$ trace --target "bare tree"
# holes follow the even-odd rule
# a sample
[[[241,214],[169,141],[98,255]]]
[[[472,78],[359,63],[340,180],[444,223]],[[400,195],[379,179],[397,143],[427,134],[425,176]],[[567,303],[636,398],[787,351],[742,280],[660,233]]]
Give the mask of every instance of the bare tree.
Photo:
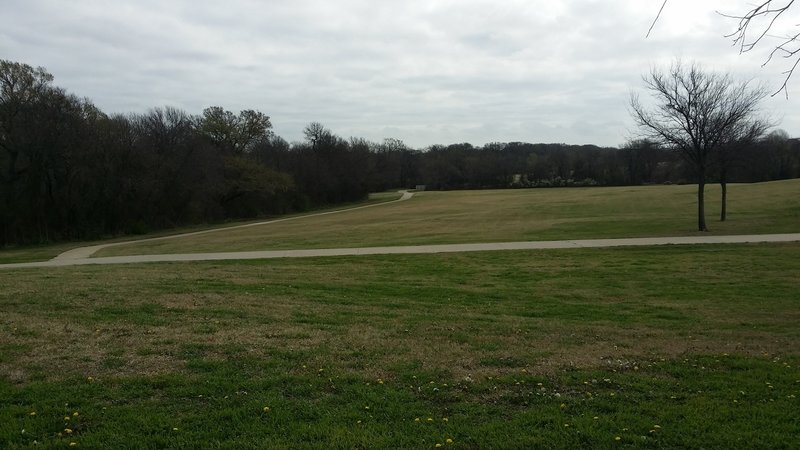
[[[761,119],[743,121],[731,128],[725,141],[719,146],[719,150],[716,153],[716,161],[721,192],[721,198],[720,221],[726,221],[727,215],[727,187],[728,173],[732,166],[740,161],[742,155],[747,147],[755,145],[758,139],[760,139],[772,125],[768,121]]]
[[[21,130],[28,121],[24,117],[25,113],[35,104],[39,103],[52,89],[53,76],[41,67],[34,68],[28,65],[0,59],[0,148],[8,153],[8,161],[5,174],[0,173],[0,180],[10,182],[17,177],[17,163],[24,146],[20,141],[22,141]]]
[[[306,138],[312,145],[312,149],[316,151],[317,150],[317,146],[322,139],[323,141],[326,137],[330,137],[331,133],[319,122],[311,122],[304,128],[303,132]]]
[[[738,21],[736,29],[724,37],[733,39],[734,45],[738,47],[740,54],[749,52],[759,46],[766,39],[776,40],[774,46],[763,63],[762,67],[779,58],[790,60],[789,68],[782,72],[785,76],[783,83],[772,95],[776,95],[782,91],[788,96],[787,84],[789,80],[800,63],[800,31],[793,31],[780,35],[773,34],[780,23],[786,19],[785,13],[792,7],[795,0],[763,0],[750,5],[750,9],[742,13],[728,13],[717,11],[721,16]],[[648,37],[668,1],[664,0],[655,19],[648,30]]]
[[[683,66],[678,60],[666,71],[653,68],[648,76],[643,77],[646,87],[652,94],[656,103],[655,108],[649,108],[642,104],[636,94],[632,94],[630,102],[632,114],[644,137],[676,151],[695,169],[698,182],[698,231],[708,231],[705,218],[704,188],[716,153],[729,140],[736,129],[755,119],[759,102],[768,95],[762,86],[752,86],[750,81],[736,82],[729,75],[703,71],[698,65]]]

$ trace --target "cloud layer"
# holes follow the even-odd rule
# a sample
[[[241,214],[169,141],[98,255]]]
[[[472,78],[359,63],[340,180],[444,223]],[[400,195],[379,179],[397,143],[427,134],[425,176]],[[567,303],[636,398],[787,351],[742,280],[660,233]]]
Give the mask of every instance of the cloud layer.
[[[56,76],[56,83],[81,96],[87,96],[106,112],[141,112],[155,106],[174,105],[196,114],[209,104],[235,110],[251,108],[270,114],[277,133],[289,140],[300,140],[304,124],[319,120],[341,136],[360,136],[378,140],[392,136],[420,148],[434,143],[512,141],[620,144],[630,137],[631,123],[626,106],[630,91],[641,90],[641,75],[654,65],[667,65],[675,57],[699,62],[709,69],[727,71],[744,78],[754,77],[777,89],[783,68],[776,64],[761,68],[764,52],[740,56],[723,34],[732,31],[736,23],[715,13],[715,8],[738,13],[747,4],[727,1],[692,2],[687,0],[671,0],[649,39],[643,38],[660,5],[660,0],[470,1],[297,0],[292,2],[243,0],[185,1],[7,0],[0,21],[0,57],[45,67]],[[789,101],[780,95],[765,102],[764,109],[792,135],[800,134],[799,78],[791,82]]]

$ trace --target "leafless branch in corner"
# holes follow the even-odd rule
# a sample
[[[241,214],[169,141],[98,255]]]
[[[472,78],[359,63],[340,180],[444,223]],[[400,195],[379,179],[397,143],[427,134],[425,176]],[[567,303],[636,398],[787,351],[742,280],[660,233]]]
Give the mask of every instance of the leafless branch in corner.
[[[741,15],[729,14],[718,12],[722,16],[738,20],[737,29],[725,36],[733,39],[734,45],[738,46],[741,54],[751,51],[763,41],[765,37],[773,37],[768,34],[783,14],[787,12],[796,0],[789,0],[776,7],[774,0],[767,0],[755,5],[745,13]],[[800,61],[797,57],[800,56],[800,32],[781,37],[781,41],[769,54],[762,67],[767,65],[777,56],[787,59],[796,58],[791,67],[782,73],[785,77],[781,87],[771,95],[774,96],[783,91],[788,98],[788,83]],[[760,30],[756,29],[755,34],[751,34],[752,28],[762,26]]]
[[[737,29],[724,36],[733,39],[734,46],[738,46],[740,54],[749,52],[761,44],[765,38],[776,38],[769,34],[781,17],[792,7],[796,0],[785,0],[781,1],[765,0],[757,3],[743,14],[730,14],[717,11],[717,13],[727,18],[738,20]],[[795,59],[788,70],[782,72],[785,77],[783,82],[779,89],[772,93],[772,97],[782,92],[788,97],[788,83],[800,63],[800,32],[777,37],[781,40],[772,50],[763,63],[762,67],[772,62],[776,58]],[[647,37],[659,19],[668,0],[664,0],[659,11],[648,32]]]
[[[649,36],[653,29],[655,25],[659,19],[668,0],[664,0],[660,9],[656,17],[652,23],[646,35],[646,39]]]

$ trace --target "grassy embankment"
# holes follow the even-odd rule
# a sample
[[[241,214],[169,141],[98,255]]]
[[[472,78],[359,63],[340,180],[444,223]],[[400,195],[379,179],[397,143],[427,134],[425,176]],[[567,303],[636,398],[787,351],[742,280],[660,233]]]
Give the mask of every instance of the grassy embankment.
[[[452,243],[695,235],[696,231],[696,186],[645,186],[639,187],[420,192],[410,201],[333,215],[303,219],[174,239],[134,243],[102,249],[96,256],[173,253],[408,245]],[[729,221],[719,223],[719,187],[710,185],[707,191],[707,219],[713,235],[800,232],[800,179],[747,185],[730,185],[729,190]]]
[[[94,256],[110,256],[136,254],[179,253],[431,244],[685,235],[696,235],[696,186],[682,186],[662,186],[430,192],[418,193],[412,201],[327,216],[299,215],[289,221],[236,229],[228,227],[257,221],[185,228],[134,237],[120,238],[106,242],[132,241],[131,243],[102,249]],[[800,179],[777,182],[730,186],[729,222],[717,222],[719,187],[709,186],[707,196],[707,218],[713,235],[796,232],[800,226]],[[0,263],[39,261],[49,259],[71,248],[104,242],[86,242],[0,250]],[[189,232],[216,229],[220,231],[199,235],[152,241],[140,240]],[[382,203],[398,198],[396,193],[372,194],[366,204]]]
[[[316,210],[312,212],[282,216],[274,218],[222,223],[212,225],[202,224],[168,230],[163,230],[145,235],[138,235],[122,236],[111,239],[80,242],[69,242],[50,245],[43,245],[0,248],[0,264],[40,261],[48,260],[68,250],[78,247],[120,242],[134,241],[171,236],[179,234],[217,230],[225,230],[229,232],[231,227],[244,226],[271,220],[311,216],[315,214],[338,211],[390,202],[399,199],[401,195],[396,192],[371,193],[366,201],[342,204],[332,208]]]

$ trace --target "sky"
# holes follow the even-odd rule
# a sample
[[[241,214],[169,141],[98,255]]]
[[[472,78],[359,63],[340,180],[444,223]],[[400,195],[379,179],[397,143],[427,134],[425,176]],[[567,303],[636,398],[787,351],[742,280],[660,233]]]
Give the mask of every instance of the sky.
[[[195,115],[213,104],[234,111],[254,108],[270,116],[274,132],[291,142],[303,140],[302,128],[311,121],[320,122],[340,137],[362,137],[376,141],[394,137],[417,149],[436,144],[526,141],[618,146],[637,135],[628,107],[631,92],[648,99],[641,77],[653,68],[668,67],[672,61],[697,62],[710,71],[728,72],[740,80],[752,79],[775,92],[783,81],[787,61],[775,61],[762,67],[775,36],[796,28],[800,20],[796,14],[779,23],[760,47],[741,56],[727,34],[735,30],[737,21],[716,13],[742,13],[750,3],[745,0],[669,0],[649,38],[644,38],[663,0],[326,0],[215,0],[4,0],[0,22],[0,58],[43,67],[55,76],[55,84],[90,100],[107,113],[143,113],[154,107],[175,106]],[[788,98],[782,93],[763,101],[762,113],[794,137],[800,136],[800,73],[788,83]],[[789,12],[800,15],[800,5]]]

